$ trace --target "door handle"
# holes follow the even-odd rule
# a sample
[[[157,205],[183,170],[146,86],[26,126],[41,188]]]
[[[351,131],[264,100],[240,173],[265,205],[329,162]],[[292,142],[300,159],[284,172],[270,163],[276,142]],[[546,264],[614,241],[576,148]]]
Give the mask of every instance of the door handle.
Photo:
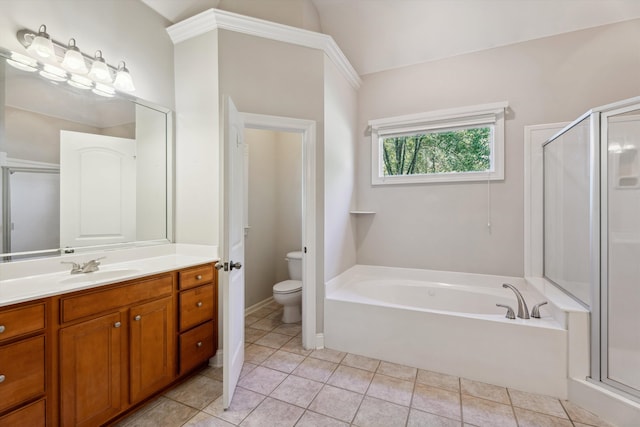
[[[242,268],[242,264],[239,262],[235,262],[235,264],[232,260],[230,263],[230,270],[236,269],[240,269]]]

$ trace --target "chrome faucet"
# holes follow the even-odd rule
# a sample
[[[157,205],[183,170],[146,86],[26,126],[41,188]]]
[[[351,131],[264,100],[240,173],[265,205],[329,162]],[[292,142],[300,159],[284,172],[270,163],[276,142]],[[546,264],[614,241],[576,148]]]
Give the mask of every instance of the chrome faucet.
[[[527,305],[522,295],[517,288],[512,285],[507,283],[503,283],[503,288],[508,288],[512,290],[516,294],[518,305],[517,318],[528,319],[530,318]]]
[[[71,264],[72,268],[69,274],[74,274],[89,273],[94,272],[99,270],[99,266],[100,264],[99,260],[103,259],[106,257],[101,257],[89,261],[81,265],[75,262],[60,262],[63,264]]]

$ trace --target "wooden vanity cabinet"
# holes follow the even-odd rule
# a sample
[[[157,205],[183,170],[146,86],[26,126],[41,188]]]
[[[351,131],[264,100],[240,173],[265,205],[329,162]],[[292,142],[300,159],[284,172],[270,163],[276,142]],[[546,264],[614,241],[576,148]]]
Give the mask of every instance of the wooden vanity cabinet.
[[[0,308],[0,427],[18,425],[45,426],[45,403],[46,399],[48,362],[47,361],[46,324],[47,302],[41,301]],[[30,424],[21,424],[27,419]]]

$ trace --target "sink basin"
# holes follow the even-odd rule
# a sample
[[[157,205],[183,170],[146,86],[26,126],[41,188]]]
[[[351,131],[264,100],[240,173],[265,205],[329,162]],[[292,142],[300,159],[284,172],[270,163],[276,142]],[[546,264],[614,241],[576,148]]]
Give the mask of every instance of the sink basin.
[[[125,278],[128,276],[138,273],[140,269],[115,269],[113,270],[100,270],[95,272],[79,274],[67,277],[58,281],[59,284],[71,284],[90,283],[98,281],[120,278]]]

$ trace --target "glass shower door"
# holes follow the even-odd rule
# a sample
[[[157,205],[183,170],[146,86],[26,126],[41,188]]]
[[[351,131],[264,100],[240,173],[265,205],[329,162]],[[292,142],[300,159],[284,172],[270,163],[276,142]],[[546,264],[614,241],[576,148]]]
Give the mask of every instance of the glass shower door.
[[[635,395],[640,395],[640,109],[637,106],[603,114],[602,145],[602,181],[602,220],[603,246],[602,271],[603,275],[602,302],[602,328],[603,336],[602,355],[602,380]]]

